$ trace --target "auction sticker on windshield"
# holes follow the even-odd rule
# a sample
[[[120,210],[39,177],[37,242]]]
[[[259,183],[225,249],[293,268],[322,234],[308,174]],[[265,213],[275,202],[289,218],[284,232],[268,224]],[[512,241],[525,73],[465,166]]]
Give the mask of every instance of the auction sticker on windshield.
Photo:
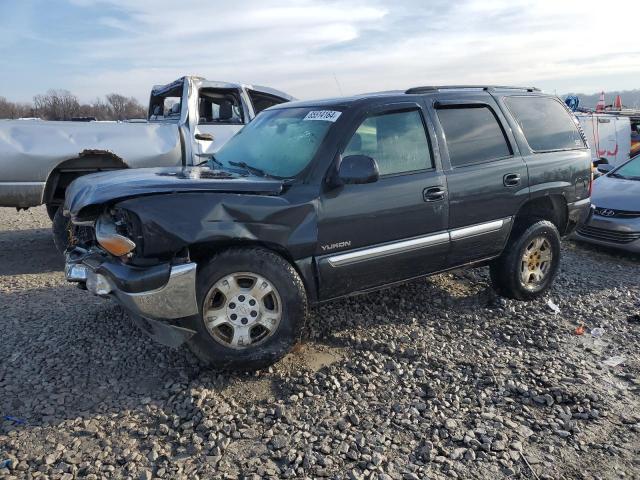
[[[312,120],[318,120],[325,121],[334,122],[338,119],[341,114],[341,111],[319,110],[321,111],[311,111],[304,117],[303,121]]]

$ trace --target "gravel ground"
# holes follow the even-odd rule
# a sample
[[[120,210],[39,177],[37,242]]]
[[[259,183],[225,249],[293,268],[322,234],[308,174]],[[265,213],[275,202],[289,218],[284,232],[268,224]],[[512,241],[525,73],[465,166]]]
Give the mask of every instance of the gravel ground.
[[[187,348],[174,350],[158,345],[139,332],[116,304],[91,296],[64,282],[61,261],[51,242],[47,215],[42,208],[19,213],[0,208],[0,478],[190,478],[348,478],[352,479],[525,478],[535,479],[640,478],[640,264],[636,258],[565,242],[560,276],[548,297],[528,304],[495,297],[489,288],[487,269],[448,273],[381,292],[324,305],[313,310],[306,342],[273,368],[253,374],[234,375],[201,369]],[[602,362],[614,355],[625,359],[613,368]],[[597,326],[605,330],[599,339],[589,333]],[[547,303],[550,298],[561,308],[557,315]],[[586,327],[584,336],[573,333],[581,323]]]

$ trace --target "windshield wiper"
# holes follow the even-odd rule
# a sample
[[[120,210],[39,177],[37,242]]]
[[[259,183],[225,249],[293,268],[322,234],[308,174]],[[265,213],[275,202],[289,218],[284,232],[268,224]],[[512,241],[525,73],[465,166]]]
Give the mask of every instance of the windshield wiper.
[[[628,179],[629,178],[618,173],[610,173],[609,176],[611,177],[624,179]]]
[[[274,176],[270,175],[263,170],[259,168],[249,165],[245,162],[244,161],[240,162],[228,161],[229,165],[230,165],[242,168],[250,172],[251,173],[256,174],[263,177],[272,177]]]
[[[212,162],[216,167],[223,168],[223,163],[216,159],[214,154],[212,153],[203,153],[201,154],[196,154],[196,156],[201,157],[208,157],[208,159],[198,163],[194,166],[201,166],[208,163],[208,162]]]

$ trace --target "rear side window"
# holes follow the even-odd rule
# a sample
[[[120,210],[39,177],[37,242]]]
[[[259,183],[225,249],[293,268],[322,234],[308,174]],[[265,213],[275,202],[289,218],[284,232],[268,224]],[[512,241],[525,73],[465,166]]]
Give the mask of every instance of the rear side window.
[[[262,111],[272,106],[283,103],[287,102],[288,100],[283,98],[268,94],[252,90],[248,90],[248,94],[253,104],[254,112],[256,115]]]
[[[558,100],[548,97],[522,97],[505,97],[505,102],[521,128],[526,139],[532,150],[537,152],[559,150],[578,149],[585,148],[585,144],[579,132],[576,124],[567,110]]]
[[[438,108],[437,114],[445,134],[446,142],[452,167],[458,167],[481,163],[513,155],[504,133],[495,115],[491,109],[485,106],[455,106],[457,107]]]
[[[428,141],[421,115],[418,110],[390,113],[370,117],[364,120],[351,139],[342,156],[355,155],[367,155],[376,160],[381,175],[396,174],[413,171],[433,168]]]

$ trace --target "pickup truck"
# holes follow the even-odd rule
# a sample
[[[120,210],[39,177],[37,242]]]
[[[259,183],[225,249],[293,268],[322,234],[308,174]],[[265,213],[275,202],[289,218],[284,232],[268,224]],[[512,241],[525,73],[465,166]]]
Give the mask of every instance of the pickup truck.
[[[417,87],[404,91],[271,106],[215,153],[206,166],[150,169],[102,173],[77,179],[68,189],[64,210],[74,223],[91,226],[90,238],[67,253],[65,271],[67,279],[98,295],[115,299],[129,312],[136,323],[157,340],[175,346],[186,342],[196,355],[215,368],[259,369],[281,358],[298,339],[310,304],[368,291],[455,268],[489,265],[491,282],[501,295],[520,300],[535,300],[549,289],[560,265],[560,240],[589,215],[592,178],[590,150],[575,118],[558,98],[531,88],[485,87]]]
[[[63,216],[57,213],[63,201],[67,186],[78,176],[101,171],[156,166],[169,166],[197,164],[219,148],[258,113],[268,107],[292,100],[291,96],[272,88],[206,80],[200,77],[186,76],[166,85],[156,86],[151,91],[147,121],[122,122],[72,122],[25,120],[12,120],[0,121],[0,207],[26,208],[46,204],[49,215],[54,222],[54,239],[59,249],[64,250],[69,232]]]

